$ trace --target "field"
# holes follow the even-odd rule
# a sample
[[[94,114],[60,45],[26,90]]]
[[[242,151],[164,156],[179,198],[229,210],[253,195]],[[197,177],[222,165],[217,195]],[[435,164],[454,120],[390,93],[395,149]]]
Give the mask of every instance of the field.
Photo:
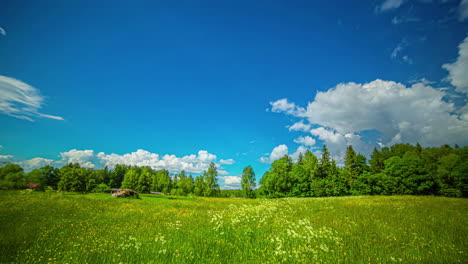
[[[262,199],[249,200],[244,199],[177,197],[142,195],[142,199],[115,199],[106,194],[88,194],[0,192],[0,263],[27,263],[468,263],[468,200],[442,197],[391,196],[367,197]]]

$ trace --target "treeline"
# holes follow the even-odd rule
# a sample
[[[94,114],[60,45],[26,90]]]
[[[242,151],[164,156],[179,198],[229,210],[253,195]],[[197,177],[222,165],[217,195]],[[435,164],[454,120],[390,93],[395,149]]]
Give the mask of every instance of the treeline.
[[[109,192],[111,188],[116,188],[131,189],[141,193],[158,192],[165,194],[169,193],[173,195],[190,195],[214,197],[230,194],[226,192],[221,192],[217,180],[218,173],[215,164],[211,163],[208,169],[201,176],[195,177],[191,175],[186,175],[185,170],[171,176],[167,170],[154,170],[150,167],[140,167],[121,165],[117,165],[112,171],[107,168],[99,169],[82,168],[79,164],[68,164],[59,169],[49,165],[39,169],[35,169],[27,173],[17,164],[8,164],[4,167],[0,167],[0,189],[24,189],[28,188],[36,190],[44,190],[49,189],[62,191],[83,193],[98,192]]]
[[[422,148],[419,144],[415,146],[408,144],[396,144],[396,145],[380,149],[375,148],[368,163],[364,155],[356,153],[351,145],[347,147],[344,167],[340,168],[332,158],[326,146],[323,146],[322,156],[319,160],[312,152],[308,151],[295,162],[287,155],[280,159],[273,162],[271,168],[265,173],[260,181],[261,188],[257,191],[260,196],[273,197],[301,196],[306,197],[356,195],[392,195],[396,194],[419,195],[438,195],[454,197],[468,197],[468,147],[461,148],[457,146],[453,148],[447,145],[439,147]]]
[[[306,197],[357,195],[390,195],[399,194],[422,195],[438,195],[454,197],[468,197],[468,147],[453,147],[446,145],[439,147],[422,148],[419,144],[415,146],[408,144],[398,144],[391,147],[375,148],[368,162],[364,155],[355,152],[352,146],[347,147],[344,167],[339,167],[332,158],[326,146],[323,146],[321,159],[318,158],[309,150],[295,162],[287,155],[273,162],[270,169],[264,174],[260,181],[260,188],[255,189],[255,174],[251,166],[245,167],[241,178],[241,190],[221,191],[217,181],[218,172],[213,162],[201,176],[194,177],[183,172],[171,175],[168,170],[154,170],[150,167],[140,167],[117,165],[112,171],[107,168],[99,169],[81,168],[79,164],[68,164],[60,168],[45,166],[27,173],[17,164],[8,164],[0,168],[0,190],[13,189],[55,190],[81,193],[100,192],[109,192],[111,188],[131,189],[141,193],[157,192],[175,195],[191,195],[211,197],[241,196],[246,198],[263,197],[289,197],[293,196]]]

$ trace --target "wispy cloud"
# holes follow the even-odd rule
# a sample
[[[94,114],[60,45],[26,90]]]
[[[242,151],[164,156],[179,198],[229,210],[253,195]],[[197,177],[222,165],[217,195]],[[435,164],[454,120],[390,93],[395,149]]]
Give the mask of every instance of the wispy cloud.
[[[222,159],[218,162],[221,164],[226,165],[231,165],[235,163],[236,162],[232,159]]]
[[[405,49],[409,46],[409,42],[406,40],[404,39],[400,42],[399,42],[392,52],[390,56],[393,59],[400,59],[404,62],[412,65],[413,61],[408,55],[403,55],[402,52]]]
[[[404,2],[404,0],[386,0],[379,6],[378,6],[377,10],[381,12],[384,12],[393,10],[399,8]]]
[[[59,120],[63,120],[63,118],[59,116],[55,116],[41,113],[39,111],[44,103],[44,96],[41,95],[39,90],[19,80],[9,77],[0,75],[0,113],[14,117],[31,121],[35,118],[41,117]]]
[[[458,8],[458,17],[459,21],[463,21],[467,19],[468,19],[468,0],[462,0]]]
[[[0,29],[0,35],[6,36],[6,32],[1,26]]]
[[[403,16],[395,16],[392,20],[392,24],[396,25],[406,23],[413,22],[417,22],[421,21],[421,19],[417,17]]]

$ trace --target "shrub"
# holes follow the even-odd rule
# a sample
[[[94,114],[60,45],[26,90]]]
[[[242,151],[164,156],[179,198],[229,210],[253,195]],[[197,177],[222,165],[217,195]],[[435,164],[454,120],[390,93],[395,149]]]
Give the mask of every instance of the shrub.
[[[103,183],[98,185],[94,188],[93,192],[100,193],[106,193],[110,192],[110,187],[107,185]]]

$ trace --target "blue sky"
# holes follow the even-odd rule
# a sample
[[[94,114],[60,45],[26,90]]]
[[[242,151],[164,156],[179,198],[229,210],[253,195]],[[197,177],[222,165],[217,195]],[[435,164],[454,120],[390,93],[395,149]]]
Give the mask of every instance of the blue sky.
[[[375,146],[406,142],[420,142],[426,146],[445,144],[468,145],[468,111],[466,105],[468,81],[463,73],[468,71],[468,0],[379,1],[99,1],[2,1],[0,8],[0,158],[18,163],[29,169],[47,164],[61,166],[67,162],[79,162],[83,165],[100,167],[120,162],[166,168],[174,172],[184,168],[196,174],[204,169],[211,160],[219,164],[221,184],[226,188],[235,187],[244,166],[252,165],[259,179],[273,160],[287,153],[291,155],[310,149],[318,155],[323,143],[329,146],[339,164],[347,144],[352,144],[358,151],[368,154]]]

